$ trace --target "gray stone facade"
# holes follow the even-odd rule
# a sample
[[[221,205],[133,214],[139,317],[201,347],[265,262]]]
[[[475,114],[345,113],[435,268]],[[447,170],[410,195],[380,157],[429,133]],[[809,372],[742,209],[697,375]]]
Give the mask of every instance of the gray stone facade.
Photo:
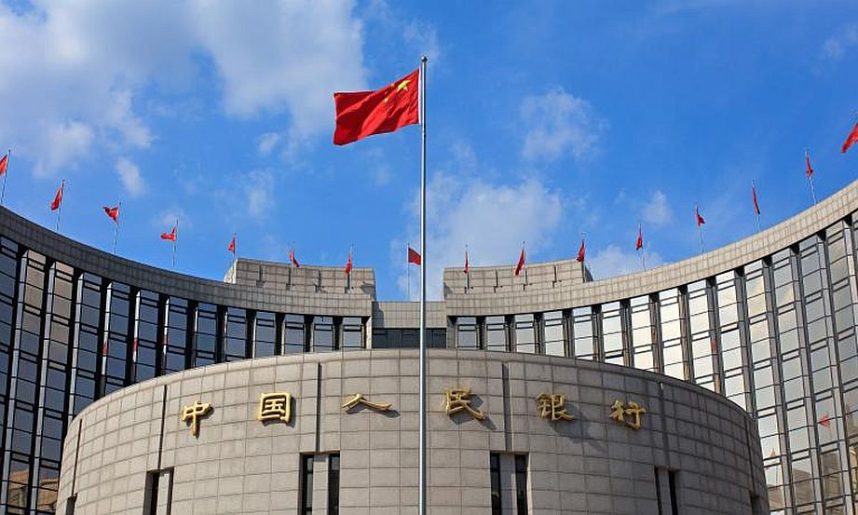
[[[314,455],[313,513],[325,513],[328,491],[325,455],[340,454],[339,503],[341,514],[416,514],[417,486],[417,351],[378,350],[278,357],[215,365],[164,376],[125,388],[90,405],[73,421],[65,441],[58,512],[74,497],[75,514],[141,513],[147,500],[147,472],[168,471],[172,486],[160,485],[159,505],[169,495],[173,513],[297,513],[301,499],[301,455]],[[514,354],[434,350],[429,354],[428,385],[429,513],[491,513],[490,453],[500,454],[500,490],[503,513],[515,513],[517,480],[510,457],[525,456],[527,504],[529,513],[647,514],[670,513],[673,498],[679,513],[763,514],[766,491],[755,424],[744,411],[720,396],[688,383],[633,369],[572,359]],[[256,421],[260,394],[281,391],[293,394],[291,423]],[[446,416],[444,390],[456,386],[472,388],[474,406],[488,416],[481,422],[464,413]],[[576,420],[552,422],[539,417],[536,399],[544,391],[568,395],[565,407]],[[613,401],[638,401],[646,410],[639,431],[609,418]],[[179,418],[183,406],[199,401],[211,403],[213,411],[201,420],[198,439]],[[392,403],[392,412],[382,413],[361,407],[347,414],[340,406],[354,393],[362,393],[371,401]]]

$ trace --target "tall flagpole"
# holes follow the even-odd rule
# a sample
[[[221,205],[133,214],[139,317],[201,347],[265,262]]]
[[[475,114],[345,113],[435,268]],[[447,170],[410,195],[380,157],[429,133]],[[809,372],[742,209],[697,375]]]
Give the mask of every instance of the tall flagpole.
[[[817,201],[816,197],[812,178],[813,172],[810,166],[809,161],[809,153],[806,149],[806,161],[808,168],[808,173],[806,172],[808,179],[812,196],[813,204],[816,205]]]
[[[699,239],[700,251],[701,254],[704,253],[704,243],[703,239],[702,226],[699,221],[699,208],[697,204],[695,204],[695,222],[697,226]]]
[[[6,184],[8,173],[9,162],[11,159],[11,149],[8,149],[7,154],[6,168],[6,172],[3,174],[3,178],[2,191],[0,191],[0,204],[2,206],[5,195]]]
[[[421,185],[420,230],[422,260],[420,268],[421,279],[420,284],[419,346],[419,453],[418,492],[418,515],[427,515],[427,489],[426,408],[426,340],[425,335],[426,313],[426,291],[425,287],[427,262],[426,239],[426,144],[427,137],[426,126],[426,79],[427,57],[422,55],[420,71],[420,111],[421,137]]]
[[[121,200],[118,204],[118,209],[117,218],[115,221],[115,227],[113,243],[113,254],[116,255],[117,242],[118,238],[119,224],[119,216],[121,216]]]

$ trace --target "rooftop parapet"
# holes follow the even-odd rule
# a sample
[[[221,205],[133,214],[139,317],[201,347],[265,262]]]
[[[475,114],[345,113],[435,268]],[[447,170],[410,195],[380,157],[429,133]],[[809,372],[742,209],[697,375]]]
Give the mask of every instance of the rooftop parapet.
[[[469,294],[493,294],[506,295],[514,292],[552,290],[570,287],[592,281],[592,276],[582,262],[573,259],[561,261],[546,262],[525,266],[517,277],[514,273],[514,265],[486,267],[470,267],[466,275],[461,267],[444,269],[443,277],[445,298],[452,295]]]
[[[373,301],[376,297],[375,274],[372,268],[353,268],[350,274],[346,274],[342,267],[296,266],[284,263],[238,258],[233,263],[224,275],[224,282],[269,290],[302,292],[307,293],[333,293],[369,296]]]

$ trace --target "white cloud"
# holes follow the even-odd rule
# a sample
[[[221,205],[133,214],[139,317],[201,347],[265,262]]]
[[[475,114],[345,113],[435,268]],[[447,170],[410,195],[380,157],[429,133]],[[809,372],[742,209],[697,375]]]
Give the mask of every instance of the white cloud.
[[[261,217],[267,214],[273,205],[274,179],[272,172],[268,170],[254,170],[247,174],[243,184],[247,213],[254,217]]]
[[[523,125],[526,129],[522,151],[523,157],[528,160],[550,162],[569,155],[580,161],[591,157],[597,152],[599,140],[607,125],[596,113],[587,101],[567,93],[559,86],[540,96],[529,96],[524,99],[520,108],[520,114]]]
[[[36,0],[23,10],[0,5],[0,61],[0,105],[4,106],[0,137],[19,156],[34,160],[36,174],[49,175],[70,167],[94,148],[121,155],[129,149],[148,148],[156,136],[143,115],[148,104],[139,97],[154,86],[161,92],[194,94],[199,81],[212,77],[221,85],[222,103],[227,114],[244,117],[264,113],[288,113],[290,126],[283,132],[299,143],[327,128],[333,111],[330,91],[365,87],[361,22],[353,16],[353,3],[332,0],[258,3],[153,0],[142,2],[119,0],[104,4]],[[201,59],[209,59],[214,71],[211,75],[198,73]]]
[[[644,222],[657,226],[664,225],[672,221],[673,213],[668,204],[666,195],[661,190],[656,190],[641,210],[641,216]]]
[[[642,271],[642,264],[639,252],[634,250],[634,240],[629,240],[628,250],[624,250],[614,243],[594,253],[592,257],[587,259],[587,265],[595,279],[602,279]],[[663,263],[662,259],[658,253],[643,250],[646,251],[645,261],[648,268],[656,267]]]
[[[822,53],[823,57],[829,60],[834,61],[841,59],[850,48],[858,47],[858,25],[853,24],[842,29],[836,34],[826,39],[822,48]]]
[[[192,3],[196,38],[212,57],[223,85],[225,110],[230,114],[245,117],[264,111],[288,111],[293,119],[293,126],[305,133],[313,133],[329,125],[333,110],[332,91],[365,87],[362,53],[362,24],[352,17],[353,2],[343,2],[335,0],[257,3],[237,2],[213,4],[200,0]],[[252,30],[236,30],[236,27],[252,27]]]
[[[442,276],[444,267],[462,267],[465,245],[469,245],[469,257],[471,266],[508,264],[512,267],[518,257],[522,241],[526,241],[528,254],[534,256],[549,244],[554,231],[558,228],[563,214],[563,205],[560,194],[549,189],[537,179],[530,179],[514,185],[492,184],[478,178],[468,178],[439,173],[431,179],[428,192],[428,255],[427,281],[429,298],[438,299],[442,297]],[[404,294],[406,289],[404,257],[405,239],[391,243],[393,263],[401,272],[398,283]],[[417,273],[412,271],[412,296],[417,294]],[[417,234],[415,230],[411,238],[413,248],[419,247]]]
[[[141,195],[145,192],[145,184],[139,170],[138,166],[126,158],[120,158],[116,163],[116,170],[125,189],[132,197],[137,197]]]
[[[277,133],[273,133],[269,132],[261,135],[258,140],[257,150],[259,155],[263,157],[268,157],[281,139],[281,135]]]
[[[187,214],[182,207],[173,206],[161,211],[152,221],[153,225],[163,232],[169,232],[178,220],[179,230],[192,228],[193,224],[191,219]]]

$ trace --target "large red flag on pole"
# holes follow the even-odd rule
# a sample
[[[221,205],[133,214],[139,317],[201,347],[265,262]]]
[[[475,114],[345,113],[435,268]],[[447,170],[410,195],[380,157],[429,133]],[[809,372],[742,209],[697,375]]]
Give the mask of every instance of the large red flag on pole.
[[[806,166],[805,173],[808,179],[811,192],[812,196],[813,203],[816,204],[816,199],[812,176],[813,178],[814,170],[812,166],[809,155],[809,151],[806,151],[805,156],[805,162]]]
[[[467,245],[465,251],[464,267],[463,272],[466,274],[470,273],[469,272],[469,261],[468,250]]]
[[[178,221],[178,217],[169,233],[161,233],[160,238],[171,242],[173,247],[172,258],[172,268],[175,269],[176,259],[177,235]]]
[[[643,248],[644,243],[643,240],[642,228],[640,224],[639,223],[639,228],[635,246],[636,251],[638,251]]]
[[[236,253],[236,237],[235,232],[232,236],[232,238],[229,243],[228,246],[227,250],[232,253],[235,257]]]
[[[755,187],[755,185],[752,185],[752,198],[754,210],[755,213],[758,217],[761,213],[761,211],[759,206],[758,199]]]
[[[582,237],[576,260],[578,262],[583,263],[585,259],[585,241]]]
[[[699,209],[696,205],[695,208],[696,225],[699,227],[705,224],[706,223],[704,217],[700,214]]]
[[[161,233],[160,238],[163,240],[172,241],[170,242],[175,242],[177,238],[177,227],[178,226],[174,225],[169,233]]]
[[[0,159],[0,173],[3,177],[3,181],[2,190],[0,190],[0,204],[2,206],[5,195],[8,166],[11,153],[11,149],[9,149],[5,155]]]
[[[291,264],[297,268],[300,268],[300,264],[295,256],[294,248],[290,248],[289,255],[289,257]]]
[[[841,153],[845,153],[850,147],[858,141],[858,121],[856,123],[844,142],[841,149]]]
[[[420,73],[419,69],[377,91],[341,92],[334,93],[336,113],[336,122],[334,141],[335,145],[345,145],[371,135],[391,132],[408,125],[419,123],[419,89]]]
[[[0,159],[0,175],[5,175],[7,171],[8,167],[8,163],[9,153],[7,153],[1,158]]]
[[[352,258],[352,254],[350,250],[348,257],[347,262],[344,268],[344,271],[347,276],[351,273],[353,266]]]
[[[518,276],[524,267],[525,265],[526,257],[525,248],[523,242],[519,258],[514,271],[515,276]]]

